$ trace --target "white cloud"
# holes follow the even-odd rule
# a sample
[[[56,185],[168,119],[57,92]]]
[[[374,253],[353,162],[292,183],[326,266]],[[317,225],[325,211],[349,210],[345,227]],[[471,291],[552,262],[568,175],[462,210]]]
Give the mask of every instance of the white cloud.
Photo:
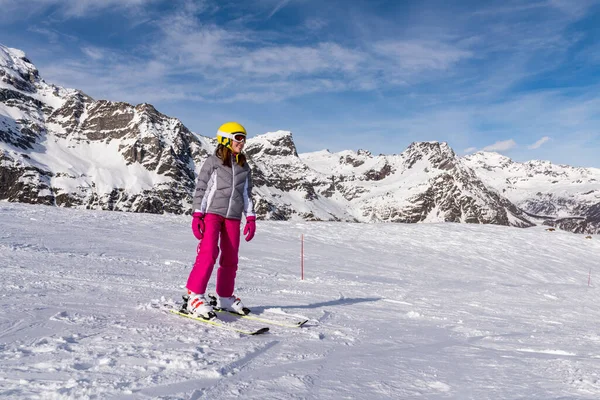
[[[482,41],[467,40],[474,37],[466,30],[453,35],[435,34],[417,39],[408,34],[392,40],[389,35],[378,36],[367,42],[328,39],[324,41],[294,41],[283,31],[256,32],[249,23],[214,24],[210,22],[215,10],[209,1],[185,1],[175,11],[154,19],[151,25],[159,28],[158,36],[140,47],[151,59],[138,58],[133,51],[109,62],[118,66],[129,65],[122,71],[126,74],[120,79],[107,65],[97,65],[101,60],[106,64],[108,53],[92,46],[82,46],[92,73],[107,69],[103,74],[117,80],[124,80],[129,87],[129,72],[145,68],[145,64],[162,65],[163,76],[153,82],[154,86],[164,85],[167,90],[186,76],[189,82],[187,94],[201,90],[204,97],[213,101],[230,101],[233,97],[258,100],[263,94],[265,100],[289,98],[304,94],[317,92],[326,93],[349,91],[375,92],[408,88],[442,79],[443,88],[440,92],[448,90],[464,98],[481,96],[495,90],[494,82],[489,82],[490,76],[497,76],[500,91],[529,72],[508,70],[500,74],[483,75],[463,68],[466,64],[461,62],[482,57]],[[61,6],[64,14],[74,16],[95,12],[100,8],[119,7],[142,9],[142,5],[156,0],[107,0],[103,2],[88,0],[65,0]],[[317,30],[328,23],[317,15],[300,27],[307,34],[312,32],[309,21]],[[272,15],[290,4],[290,0],[267,0]],[[439,96],[435,93],[428,93],[428,103],[437,102]],[[490,37],[487,33],[482,39],[487,47]],[[506,65],[522,66],[526,64],[512,61]],[[500,31],[494,41],[510,32]],[[144,82],[139,89],[143,93],[149,84]],[[33,0],[38,4],[59,0]],[[286,81],[287,85],[274,85]],[[418,87],[412,91],[418,93]],[[522,35],[529,38],[533,35]]]
[[[472,53],[450,44],[439,41],[409,40],[402,40],[400,41],[390,41],[375,43],[374,49],[378,56],[382,56],[387,59],[394,60],[396,64],[407,70],[420,70],[424,69],[439,70],[443,70],[448,68],[463,59],[472,57]]]
[[[590,7],[598,4],[598,0],[580,0],[576,1],[566,0],[549,0],[548,5],[555,8],[562,13],[568,15],[573,18],[576,19],[583,17],[586,13]]]
[[[319,31],[327,27],[328,23],[327,21],[321,18],[313,17],[314,18],[309,18],[305,23],[306,28],[310,31],[315,32]]]
[[[308,75],[325,72],[342,71],[348,72],[357,70],[361,64],[366,61],[367,56],[362,54],[342,47],[334,43],[322,43],[315,46],[273,46],[251,51],[244,55],[243,60],[239,60],[243,69],[250,74],[255,74],[289,76],[293,74]],[[241,66],[239,65],[229,65],[229,67]]]
[[[487,146],[482,149],[483,151],[498,152],[507,151],[516,147],[517,146],[516,142],[512,139],[511,139],[503,141],[499,141],[491,145]]]
[[[493,7],[476,10],[471,15],[478,16],[490,16],[497,17],[498,15],[509,14],[513,14],[531,10],[534,9],[544,8],[548,6],[548,2],[542,1],[540,2],[532,2],[528,4],[504,5],[497,7]]]
[[[32,0],[28,1],[16,0],[0,0],[0,6],[3,10],[3,14],[9,14],[11,19],[25,19],[31,15],[40,14],[56,6],[56,15],[65,18],[80,18],[89,16],[105,10],[135,9],[137,13],[142,10],[144,5],[159,0],[59,0]],[[1,20],[6,19],[1,16]]]
[[[481,149],[482,151],[499,152],[507,151],[517,147],[517,143],[512,139],[503,141],[499,141],[491,145],[489,145]],[[552,138],[545,136],[539,140],[532,144],[526,147],[529,149],[537,149]],[[466,154],[475,152],[478,149],[475,147],[470,147],[462,151]]]
[[[230,101],[233,96],[218,99],[217,93],[235,93],[238,98],[259,99],[264,84],[274,85],[286,80],[285,91],[279,92],[277,87],[267,89],[264,93],[266,99],[283,99],[305,94],[307,86],[318,92],[327,93],[343,91],[371,91],[421,83],[436,75],[448,73],[459,61],[474,56],[471,52],[443,39],[436,40],[391,40],[383,38],[370,42],[368,46],[351,45],[334,41],[320,41],[299,45],[283,32],[275,31],[255,35],[249,26],[235,24],[223,25],[206,24],[197,12],[183,12],[179,10],[156,21],[156,26],[160,27],[163,38],[149,45],[155,61],[169,66],[166,71],[174,76],[186,74],[201,86],[205,95],[215,94],[213,101]],[[288,5],[285,0],[275,3],[275,10]],[[326,25],[325,20],[314,20],[318,28]],[[309,27],[302,25],[301,29],[311,31]]]
[[[37,27],[30,27],[29,26],[28,31],[36,33],[42,35],[44,35],[50,43],[59,43],[60,37],[61,36],[57,31],[49,29]]]
[[[60,5],[66,17],[82,17],[106,9],[124,8],[139,7],[154,0],[104,0],[100,1],[94,0],[68,0],[66,1],[56,1],[56,3]],[[46,1],[43,3],[48,3],[52,1]]]
[[[268,19],[272,18],[275,14],[287,5],[290,1],[291,0],[283,0],[278,3],[268,16],[267,19]]]
[[[95,60],[99,60],[104,58],[104,53],[102,49],[95,47],[87,46],[82,48],[82,52],[92,59]]]
[[[537,149],[540,147],[545,143],[550,140],[550,137],[546,136],[544,136],[533,144],[528,146],[528,149]]]

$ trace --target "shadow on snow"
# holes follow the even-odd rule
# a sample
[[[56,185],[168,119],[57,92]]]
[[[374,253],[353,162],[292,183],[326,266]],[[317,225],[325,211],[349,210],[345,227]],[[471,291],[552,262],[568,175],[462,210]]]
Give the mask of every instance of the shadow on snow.
[[[369,298],[344,298],[333,300],[309,304],[299,305],[287,305],[285,306],[275,305],[259,307],[253,307],[253,310],[262,311],[266,309],[272,308],[289,309],[316,309],[322,307],[327,307],[343,305],[350,305],[358,303],[367,302],[372,302],[381,300],[382,298],[371,297]]]

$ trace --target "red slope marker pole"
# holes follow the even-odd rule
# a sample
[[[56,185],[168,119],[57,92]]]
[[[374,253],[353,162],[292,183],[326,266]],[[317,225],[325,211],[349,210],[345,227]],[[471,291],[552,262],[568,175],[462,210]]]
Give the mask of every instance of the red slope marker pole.
[[[591,266],[590,269],[588,279],[588,287],[590,286],[591,280]]]

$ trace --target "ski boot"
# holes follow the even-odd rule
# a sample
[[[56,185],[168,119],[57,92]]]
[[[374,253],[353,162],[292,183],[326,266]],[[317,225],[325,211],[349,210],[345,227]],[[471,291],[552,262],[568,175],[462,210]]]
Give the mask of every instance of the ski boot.
[[[248,315],[251,311],[249,308],[245,307],[239,298],[235,296],[225,297],[221,297],[209,296],[211,299],[211,304],[216,308],[214,309],[225,311],[242,315]]]
[[[185,302],[181,310],[182,312],[205,319],[210,320],[216,318],[216,314],[210,301],[206,299],[205,294],[196,294],[188,290],[188,295],[182,297]]]

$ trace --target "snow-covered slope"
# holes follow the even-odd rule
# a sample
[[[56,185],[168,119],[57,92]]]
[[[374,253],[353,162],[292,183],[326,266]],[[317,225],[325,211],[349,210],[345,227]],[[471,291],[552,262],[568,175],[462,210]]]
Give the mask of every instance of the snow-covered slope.
[[[288,321],[309,318],[305,329],[272,328],[268,335],[247,338],[161,312],[155,305],[180,297],[197,249],[187,216],[103,212],[0,202],[0,271],[2,278],[0,297],[0,397],[14,399],[106,399],[110,398],[219,399],[578,399],[600,399],[600,309],[599,275],[600,241],[565,232],[546,232],[543,227],[520,229],[490,225],[456,224],[367,224],[258,221],[256,237],[249,243],[242,241],[236,293],[260,316]],[[305,234],[305,281],[300,281],[299,234]],[[249,329],[263,325],[248,321],[234,324]]]

